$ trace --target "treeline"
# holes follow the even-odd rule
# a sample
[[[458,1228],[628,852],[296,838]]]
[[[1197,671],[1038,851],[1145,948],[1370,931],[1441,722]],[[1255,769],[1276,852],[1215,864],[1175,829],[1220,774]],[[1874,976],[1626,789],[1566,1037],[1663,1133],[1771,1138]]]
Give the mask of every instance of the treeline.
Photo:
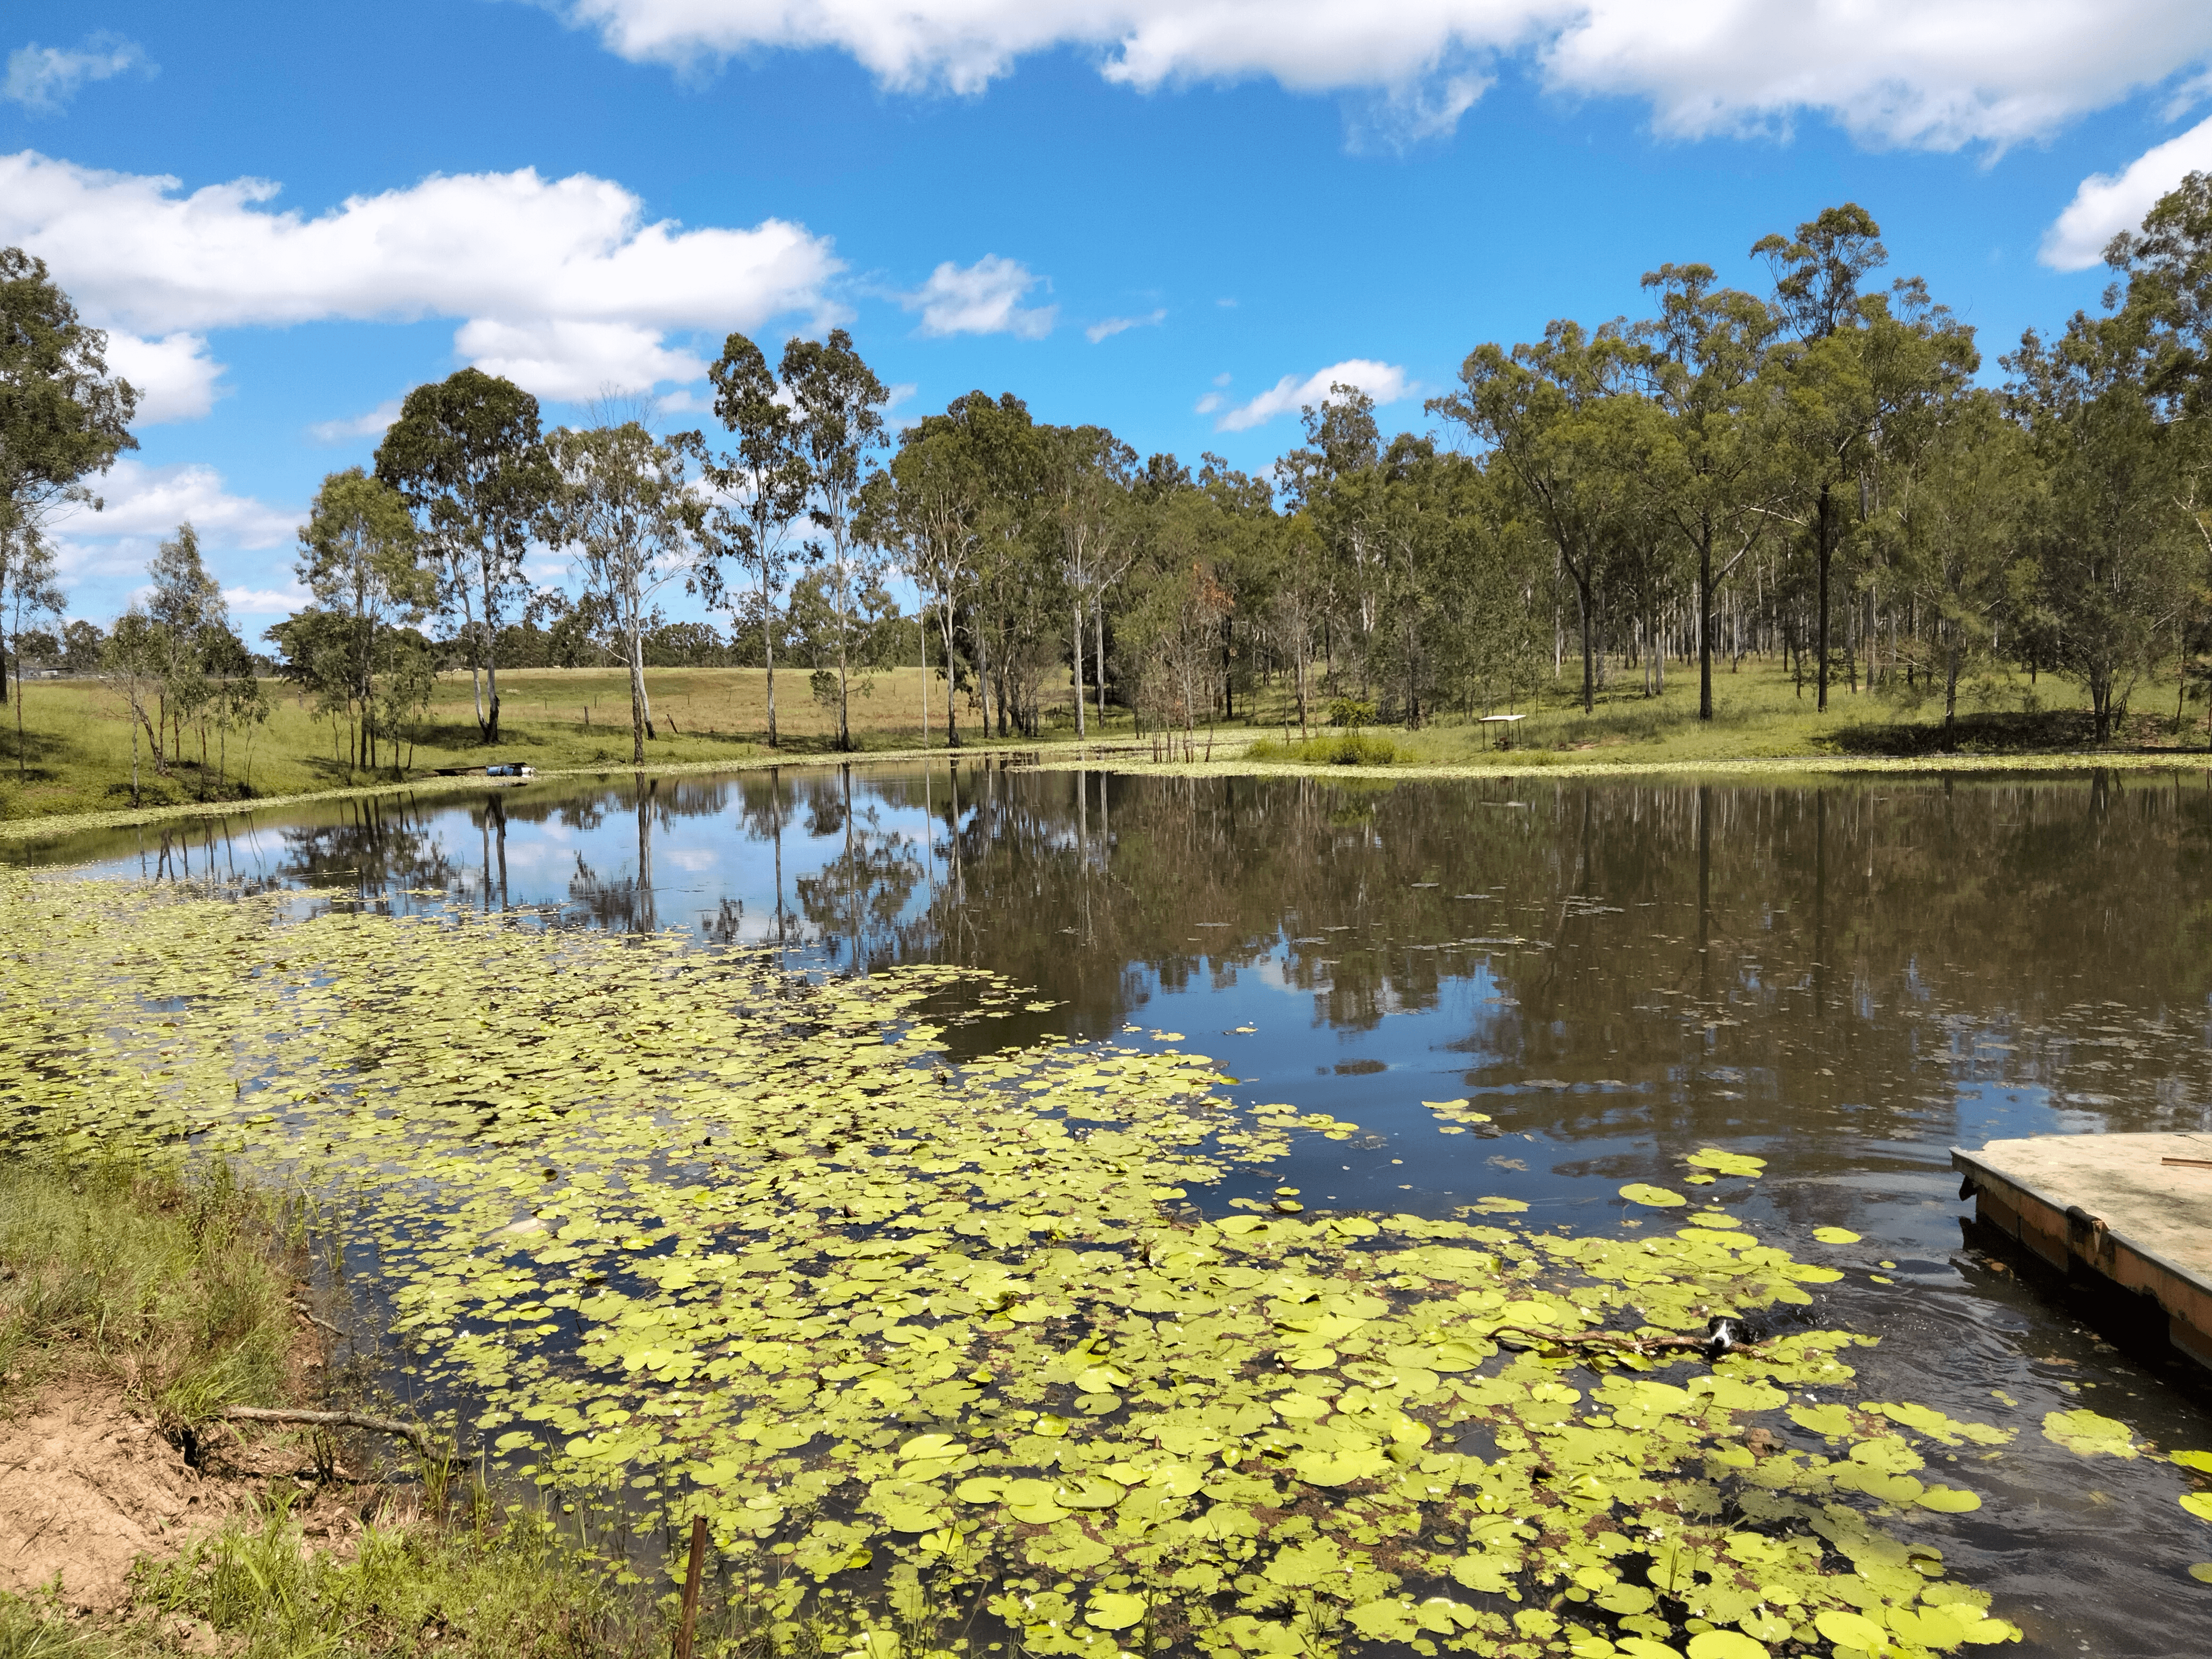
[[[1723,287],[1711,265],[1667,264],[1644,276],[1649,314],[1594,325],[1561,319],[1535,342],[1477,346],[1451,389],[1425,404],[1432,429],[1387,435],[1367,395],[1345,386],[1303,414],[1303,441],[1261,475],[1134,451],[1102,426],[1041,423],[1018,397],[973,392],[893,434],[885,388],[842,331],[787,344],[777,364],[736,333],[711,368],[715,421],[708,429],[656,434],[647,404],[603,404],[579,425],[547,428],[530,393],[472,368],[410,392],[368,468],[331,474],[301,531],[299,574],[315,604],[268,631],[285,674],[319,697],[368,765],[389,757],[439,667],[468,669],[482,738],[497,739],[502,667],[627,665],[636,758],[655,730],[644,669],[741,662],[769,668],[768,741],[776,742],[775,670],[801,666],[850,747],[850,700],[868,675],[896,661],[937,665],[932,725],[1036,735],[1071,683],[1079,732],[1115,704],[1187,732],[1281,685],[1303,727],[1322,715],[1420,723],[1526,700],[1547,681],[1572,684],[1584,708],[1628,678],[1647,696],[1694,663],[1701,716],[1712,716],[1714,662],[1778,657],[1821,708],[1837,684],[1956,712],[1963,690],[2017,672],[2059,674],[2082,688],[2101,738],[2161,669],[2185,697],[2212,629],[2207,358],[2212,351],[2212,179],[2195,173],[2108,252],[2116,279],[2100,310],[2024,337],[1989,384],[1973,332],[1914,278],[1883,280],[1887,257],[1872,217],[1848,204],[1753,247],[1771,277],[1765,293]],[[112,448],[128,444],[129,388],[83,373],[77,369]],[[36,513],[15,513],[10,570],[35,572]],[[568,584],[534,586],[526,556],[568,556]],[[902,617],[890,586],[902,574],[921,595],[920,614]],[[678,592],[716,621],[671,621]]]

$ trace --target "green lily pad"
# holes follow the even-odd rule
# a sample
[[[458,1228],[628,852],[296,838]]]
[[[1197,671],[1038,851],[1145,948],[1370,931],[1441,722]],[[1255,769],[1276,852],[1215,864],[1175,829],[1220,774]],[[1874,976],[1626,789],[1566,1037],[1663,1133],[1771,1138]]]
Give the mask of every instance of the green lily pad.
[[[1091,1596],[1085,1614],[1086,1622],[1103,1629],[1121,1630],[1131,1628],[1142,1622],[1148,1612],[1148,1603],[1143,1596],[1120,1592],[1098,1592]]]
[[[1695,1634],[1689,1640],[1686,1650],[1687,1659],[1769,1659],[1769,1650],[1764,1644],[1740,1632],[1723,1629],[1714,1629]]]
[[[2138,1455],[2130,1430],[2121,1423],[2085,1408],[2046,1413],[2041,1429],[2046,1439],[2082,1455],[2106,1455],[2131,1459]]]
[[[1940,1486],[1929,1486],[1920,1493],[1915,1501],[1922,1507],[1945,1513],[1964,1513],[1978,1510],[1981,1506],[1981,1498],[1971,1491]]]
[[[1863,1241],[1860,1234],[1841,1226],[1829,1225],[1814,1229],[1813,1234],[1815,1240],[1824,1243],[1838,1245],[1856,1243]]]
[[[2202,1473],[2212,1474],[2212,1452],[2199,1450],[2181,1450],[2169,1453],[2170,1461],[2182,1467]]]
[[[1837,1608],[1820,1610],[1813,1621],[1820,1634],[1832,1643],[1856,1648],[1865,1653],[1880,1653],[1888,1645],[1883,1628],[1859,1613]]]
[[[1684,1196],[1668,1189],[1647,1183],[1634,1182],[1624,1185],[1619,1188],[1620,1194],[1632,1202],[1654,1207],[1674,1207],[1685,1206],[1688,1201]]]
[[[2212,1493],[2191,1493],[2180,1497],[2178,1501],[2185,1511],[2201,1519],[2212,1522]]]

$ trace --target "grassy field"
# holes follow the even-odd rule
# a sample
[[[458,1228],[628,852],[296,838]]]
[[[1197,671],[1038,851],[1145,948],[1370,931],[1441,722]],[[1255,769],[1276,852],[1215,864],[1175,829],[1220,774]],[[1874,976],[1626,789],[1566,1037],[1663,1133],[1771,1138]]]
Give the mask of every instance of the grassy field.
[[[1677,671],[1662,696],[1645,697],[1634,679],[1621,680],[1585,715],[1567,682],[1547,687],[1502,747],[1502,731],[1449,714],[1415,732],[1384,729],[1366,758],[1418,768],[1504,769],[1555,764],[1613,770],[1748,762],[1922,761],[1945,755],[1989,761],[2091,753],[2158,757],[2207,750],[2204,706],[2191,704],[2177,731],[2170,704],[2148,713],[2146,694],[2112,743],[2098,746],[2077,690],[2062,680],[2021,677],[1983,689],[1947,733],[1936,704],[1835,685],[1827,714],[1776,665],[1753,661],[1716,676],[1716,720],[1698,720],[1694,673]],[[401,764],[410,778],[492,761],[523,761],[544,772],[627,768],[631,756],[627,680],[620,670],[524,670],[503,673],[501,741],[488,747],[478,741],[467,675],[447,675]],[[131,732],[119,695],[96,681],[52,681],[27,685],[20,749],[12,708],[0,717],[0,818],[22,820],[106,812],[131,807]],[[649,670],[647,675],[660,733],[646,749],[653,769],[756,763],[775,752],[800,760],[834,753],[834,714],[811,699],[803,672],[777,676],[781,749],[765,748],[765,673],[752,669]],[[140,796],[147,808],[183,808],[222,799],[287,797],[397,781],[388,766],[374,774],[349,768],[333,750],[333,727],[287,686],[272,686],[276,712],[250,739],[234,732],[225,752],[211,735],[204,769],[195,740],[185,760],[158,776],[141,741]],[[921,670],[908,667],[878,675],[853,708],[855,739],[864,752],[913,751],[922,744]],[[1278,685],[1240,703],[1237,720],[1198,730],[1189,759],[1235,763],[1257,739],[1296,743],[1295,710],[1286,688]],[[1180,741],[1170,749],[1118,708],[1089,735],[1150,762],[1187,763]],[[1059,687],[1046,712],[1046,741],[1069,742],[1075,737],[1067,687]],[[932,685],[928,745],[944,745],[941,680]],[[1253,761],[1326,763],[1326,756],[1261,749]],[[990,747],[971,708],[962,708],[963,743]]]

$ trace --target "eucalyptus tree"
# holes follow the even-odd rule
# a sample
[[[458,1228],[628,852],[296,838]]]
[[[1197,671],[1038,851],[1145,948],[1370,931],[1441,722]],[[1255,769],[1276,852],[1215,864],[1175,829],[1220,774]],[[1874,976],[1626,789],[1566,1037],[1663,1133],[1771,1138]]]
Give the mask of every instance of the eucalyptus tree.
[[[904,569],[916,585],[922,606],[934,606],[940,631],[945,675],[945,721],[948,747],[960,744],[955,702],[957,675],[957,613],[970,597],[979,548],[984,478],[968,426],[969,398],[956,400],[945,415],[925,417],[905,430],[888,469],[893,482],[891,501],[881,520],[885,535],[896,535]]]
[[[1097,620],[1097,684],[1100,690],[1102,722],[1104,674],[1103,614],[1105,592],[1126,574],[1134,552],[1130,521],[1129,484],[1137,460],[1135,451],[1101,426],[1047,428],[1043,430],[1064,583],[1072,604],[1070,637],[1077,736],[1085,736],[1085,659],[1086,617]]]
[[[1794,336],[1794,345],[1778,349],[1771,371],[1778,383],[1784,420],[1783,440],[1813,493],[1811,520],[1816,579],[1815,610],[1817,709],[1827,709],[1832,610],[1830,595],[1838,489],[1864,465],[1875,418],[1875,396],[1856,346],[1861,322],[1860,285],[1868,274],[1887,263],[1877,222],[1857,204],[1845,203],[1799,225],[1792,240],[1772,233],[1753,244],[1752,254],[1767,260],[1773,275],[1774,306]]]
[[[377,678],[380,659],[390,655],[393,629],[420,621],[436,603],[435,577],[419,562],[420,538],[404,500],[392,486],[356,467],[327,475],[312,505],[308,520],[301,529],[296,576],[325,611],[345,618],[349,627],[342,656],[343,692],[355,733],[356,763],[374,769],[380,736]]]
[[[107,370],[106,334],[84,324],[69,296],[52,280],[45,263],[18,246],[0,248],[0,536],[40,528],[51,510],[66,501],[101,506],[84,480],[106,470],[121,453],[138,447],[128,429],[139,398],[135,388]]]
[[[1291,509],[1304,514],[1330,558],[1334,593],[1356,633],[1361,696],[1364,698],[1373,668],[1374,637],[1389,573],[1387,556],[1378,526],[1382,509],[1382,442],[1372,397],[1357,386],[1335,383],[1322,403],[1301,410],[1306,442],[1276,463],[1275,476]]]
[[[175,535],[161,542],[147,568],[150,586],[145,605],[160,652],[156,720],[150,728],[157,773],[165,773],[181,749],[184,722],[200,710],[210,692],[204,659],[213,635],[228,635],[228,609],[219,584],[205,567],[195,527],[189,521],[180,524]]]
[[[9,620],[9,641],[15,673],[16,750],[20,782],[27,777],[22,692],[23,666],[27,626],[44,616],[60,622],[68,604],[59,583],[54,553],[36,525],[27,519],[16,522],[11,531],[0,532],[0,545],[6,546],[8,585],[5,595]],[[4,678],[4,664],[0,664],[0,678]]]
[[[1892,567],[1924,626],[1924,665],[1930,684],[1941,684],[1946,730],[1954,726],[1961,678],[2000,659],[2008,621],[2017,626],[2033,599],[2034,568],[2027,533],[2042,510],[2043,478],[2026,433],[2006,416],[2000,397],[1986,389],[1971,388],[1940,403],[1897,459],[1880,527],[1893,549]]]
[[[1044,629],[1055,629],[1064,596],[1051,541],[1053,532],[1048,459],[1043,440],[1024,402],[1008,392],[994,400],[978,391],[962,400],[962,413],[971,452],[981,478],[970,635],[985,724],[995,721],[1000,737],[1034,722],[1036,689],[1045,667]]]
[[[811,480],[798,422],[759,346],[742,333],[732,332],[708,374],[715,392],[714,413],[732,438],[728,454],[708,459],[702,471],[718,498],[711,517],[711,552],[726,554],[753,584],[762,630],[766,678],[768,744],[772,749],[778,744],[775,649],[777,595],[787,577],[793,553],[787,544],[789,527],[805,513]],[[738,601],[721,580],[719,557],[708,557],[700,564],[702,591],[710,605],[727,604],[736,631]]]
[[[799,448],[805,461],[811,489],[810,520],[823,538],[820,546],[826,595],[837,618],[838,748],[848,751],[854,747],[850,731],[850,638],[861,597],[873,579],[868,545],[855,533],[855,511],[876,452],[885,446],[884,412],[889,392],[856,352],[847,330],[835,328],[823,343],[795,337],[787,346],[780,369],[799,422]]]
[[[2199,527],[2183,505],[2186,432],[2166,416],[2153,382],[2160,346],[2150,313],[2124,307],[2101,318],[2077,312],[2059,339],[2046,343],[2033,329],[2002,362],[2012,377],[2005,391],[2011,412],[2025,427],[2048,479],[2048,498],[2033,531],[2050,653],[2057,665],[2080,681],[2090,699],[2097,739],[2109,738],[2136,682],[2150,666],[2164,630],[2188,601]]]
[[[630,687],[634,763],[643,763],[645,741],[655,734],[644,674],[643,635],[659,622],[657,595],[693,574],[696,568],[696,535],[705,509],[689,477],[689,459],[699,444],[696,433],[657,439],[637,420],[584,428],[558,428],[546,442],[557,486],[544,519],[547,541],[570,548],[587,594],[604,609],[622,646]]]
[[[471,368],[410,391],[375,454],[375,476],[398,492],[416,517],[423,541],[444,568],[444,602],[459,608],[469,654],[480,739],[488,744],[498,739],[500,711],[495,642],[504,603],[522,585],[522,557],[557,484],[544,449],[538,400],[510,381]]]
[[[1634,331],[1645,352],[1638,364],[1650,394],[1667,417],[1671,441],[1668,465],[1658,475],[1663,513],[1695,551],[1700,720],[1712,720],[1713,595],[1759,545],[1782,487],[1769,443],[1768,386],[1758,374],[1780,321],[1773,310],[1748,293],[1716,287],[1715,270],[1704,264],[1669,264],[1645,275],[1642,286],[1659,292],[1659,314]]]
[[[1548,325],[1543,341],[1504,349],[1490,343],[1478,347],[1462,364],[1461,391],[1428,400],[1426,410],[1462,427],[1489,449],[1492,466],[1502,467],[1573,584],[1579,609],[1584,711],[1595,707],[1595,628],[1601,568],[1618,523],[1634,461],[1612,443],[1622,424],[1610,409],[1625,376],[1629,356],[1626,341],[1610,326],[1593,332],[1564,319]]]
[[[103,678],[124,697],[131,738],[131,793],[134,809],[141,805],[139,733],[143,726],[150,734],[155,729],[150,707],[160,683],[163,650],[159,631],[143,608],[134,604],[113,624],[101,645],[100,670]]]

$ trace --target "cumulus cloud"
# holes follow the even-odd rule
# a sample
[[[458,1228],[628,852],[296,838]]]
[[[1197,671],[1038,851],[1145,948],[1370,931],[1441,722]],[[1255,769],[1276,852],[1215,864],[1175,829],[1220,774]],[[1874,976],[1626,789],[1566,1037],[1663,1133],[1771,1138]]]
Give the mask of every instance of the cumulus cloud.
[[[312,602],[313,595],[295,586],[283,589],[255,588],[240,586],[223,588],[222,596],[233,616],[284,616],[297,611]]]
[[[4,80],[0,80],[0,101],[13,101],[34,114],[56,113],[64,108],[84,83],[106,80],[134,70],[150,76],[157,70],[137,44],[105,31],[89,36],[76,48],[47,47],[33,42],[9,52]]]
[[[236,548],[261,549],[288,542],[294,537],[301,515],[228,491],[219,471],[205,464],[191,463],[155,467],[126,458],[117,461],[107,472],[87,481],[106,504],[99,513],[84,505],[70,505],[55,514],[50,525],[58,538],[82,544],[93,539],[155,539],[173,534],[179,523],[189,520],[203,535]]]
[[[1024,308],[1019,303],[1041,280],[1016,260],[990,254],[963,268],[947,261],[938,265],[919,290],[899,297],[905,308],[921,313],[921,333],[930,336],[1010,333],[1022,338],[1040,338],[1049,333],[1056,320],[1057,307]]]
[[[2186,132],[2146,152],[2118,174],[2092,174],[2082,181],[2070,204],[2045,234],[2040,256],[2043,263],[2060,270],[2075,270],[2095,265],[2114,234],[2139,228],[2148,209],[2192,171],[2212,171],[2212,119],[2208,119]]]
[[[1095,344],[1129,329],[1158,325],[1164,322],[1167,314],[1165,308],[1158,308],[1149,313],[1136,317],[1115,317],[1104,319],[1085,328],[1085,332],[1089,341]]]
[[[749,228],[684,228],[672,221],[647,222],[640,199],[616,183],[584,174],[549,180],[533,171],[431,177],[410,188],[352,198],[314,217],[275,209],[276,184],[246,178],[185,193],[175,178],[100,171],[27,152],[0,158],[0,244],[16,243],[43,257],[88,314],[105,324],[149,335],[324,319],[461,319],[455,345],[462,357],[553,398],[586,397],[609,386],[628,392],[703,374],[702,359],[669,336],[753,328],[792,310],[833,317],[824,285],[842,269],[827,240],[775,218]]]
[[[202,335],[181,331],[157,338],[146,338],[122,330],[109,331],[106,358],[110,371],[127,381],[140,395],[134,422],[143,425],[201,418],[209,413],[222,389],[216,384],[223,367],[209,356],[207,342]]]
[[[1069,46],[1093,52],[1106,79],[1146,91],[1169,83],[1265,77],[1297,91],[1395,92],[1401,96],[1400,135],[1447,129],[1481,91],[1486,64],[1524,53],[1541,83],[1557,92],[1642,98],[1662,131],[1693,136],[1774,126],[1802,112],[1828,116],[1869,143],[1936,147],[2019,142],[2202,64],[2212,48],[2212,9],[2191,0],[1415,0],[1401,6],[1353,6],[1339,0],[549,0],[574,23],[597,30],[608,48],[631,60],[690,64],[766,49],[831,49],[848,53],[889,88],[978,92],[1027,54]],[[1387,108],[1368,121],[1387,133]]]
[[[1351,385],[1367,393],[1379,405],[1387,405],[1407,397],[1413,388],[1402,368],[1371,360],[1355,359],[1341,362],[1304,378],[1285,374],[1274,386],[1223,414],[1216,422],[1216,430],[1243,431],[1328,399],[1333,385]],[[1224,400],[1211,393],[1198,404],[1199,412],[1210,412]]]

